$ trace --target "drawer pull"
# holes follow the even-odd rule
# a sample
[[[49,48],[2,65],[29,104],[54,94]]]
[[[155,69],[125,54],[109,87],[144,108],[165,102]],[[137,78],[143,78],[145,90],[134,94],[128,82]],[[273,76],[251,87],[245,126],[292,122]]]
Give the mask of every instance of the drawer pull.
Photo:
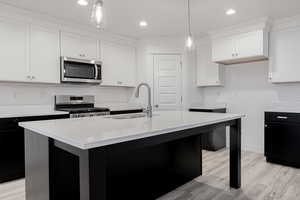
[[[288,117],[284,116],[277,116],[277,119],[288,119]]]

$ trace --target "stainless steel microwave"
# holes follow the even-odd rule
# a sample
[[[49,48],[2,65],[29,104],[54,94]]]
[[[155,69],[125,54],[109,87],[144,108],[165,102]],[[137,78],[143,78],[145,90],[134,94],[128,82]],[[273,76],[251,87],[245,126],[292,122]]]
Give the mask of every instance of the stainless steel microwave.
[[[67,57],[61,57],[61,82],[64,83],[83,83],[100,84],[102,81],[102,62],[100,61],[79,59]]]

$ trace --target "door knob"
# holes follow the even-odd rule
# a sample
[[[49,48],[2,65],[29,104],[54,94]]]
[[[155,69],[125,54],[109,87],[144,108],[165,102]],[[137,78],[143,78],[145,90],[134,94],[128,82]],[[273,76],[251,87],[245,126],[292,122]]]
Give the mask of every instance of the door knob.
[[[157,108],[160,106],[157,104],[154,106]]]

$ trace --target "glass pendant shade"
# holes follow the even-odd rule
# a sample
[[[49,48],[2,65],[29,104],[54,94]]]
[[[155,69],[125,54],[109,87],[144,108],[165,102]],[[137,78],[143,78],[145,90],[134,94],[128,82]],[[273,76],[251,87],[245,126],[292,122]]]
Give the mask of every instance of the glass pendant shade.
[[[191,50],[193,48],[194,44],[193,38],[191,34],[189,34],[186,40],[186,47]]]
[[[185,45],[188,50],[193,50],[194,45],[194,41],[192,36],[191,27],[191,15],[190,4],[190,0],[187,0],[187,4],[188,2],[187,7],[187,29],[188,35],[186,39]]]
[[[91,21],[95,24],[97,28],[101,28],[102,23],[103,19],[103,1],[101,0],[96,0],[93,6],[92,10]]]

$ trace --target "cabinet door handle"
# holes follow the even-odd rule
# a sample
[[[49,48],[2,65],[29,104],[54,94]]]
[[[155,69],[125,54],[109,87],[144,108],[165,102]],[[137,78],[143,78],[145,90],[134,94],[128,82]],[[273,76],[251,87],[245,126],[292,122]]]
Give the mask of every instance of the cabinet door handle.
[[[116,83],[121,84],[124,82],[119,81]]]
[[[288,117],[284,116],[277,116],[277,119],[288,119]]]

